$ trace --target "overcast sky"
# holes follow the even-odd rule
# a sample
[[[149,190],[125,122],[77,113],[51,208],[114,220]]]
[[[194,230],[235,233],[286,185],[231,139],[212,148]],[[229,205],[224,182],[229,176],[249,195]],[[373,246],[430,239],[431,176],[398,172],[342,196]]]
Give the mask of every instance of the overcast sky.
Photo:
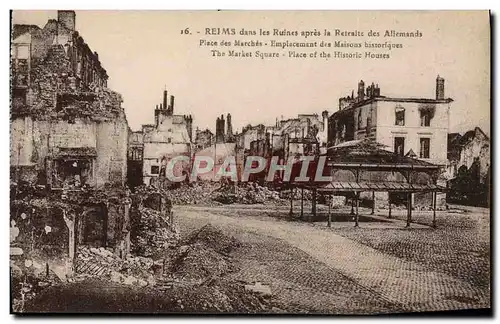
[[[477,126],[490,134],[490,88],[489,29],[487,12],[442,12],[438,13],[392,12],[178,12],[153,11],[76,11],[76,28],[93,51],[98,51],[100,60],[110,76],[108,86],[123,95],[128,122],[133,129],[139,129],[141,124],[152,123],[154,106],[161,102],[164,88],[176,97],[175,114],[193,114],[195,127],[214,129],[217,116],[231,112],[234,129],[240,129],[247,124],[274,124],[277,117],[291,118],[300,113],[319,113],[326,109],[331,113],[338,110],[338,98],[350,94],[361,78],[368,84],[374,82],[379,84],[382,95],[396,97],[414,97],[435,98],[435,79],[438,74],[446,79],[446,96],[454,100],[451,107],[450,130],[462,132]],[[203,32],[206,27],[223,27],[253,29],[285,28],[291,30],[322,29],[362,30],[366,33],[371,29],[383,32],[387,29],[410,31],[420,30],[423,38],[380,38],[376,41],[403,42],[404,49],[393,49],[389,60],[307,60],[282,58],[278,60],[212,58],[208,49],[197,46],[200,38],[218,40],[228,37],[204,37]],[[45,25],[48,19],[57,17],[57,11],[14,11],[12,23]],[[180,30],[189,26],[194,35],[181,35]],[[251,36],[238,36],[231,39],[259,39]],[[352,41],[371,40],[366,37]]]

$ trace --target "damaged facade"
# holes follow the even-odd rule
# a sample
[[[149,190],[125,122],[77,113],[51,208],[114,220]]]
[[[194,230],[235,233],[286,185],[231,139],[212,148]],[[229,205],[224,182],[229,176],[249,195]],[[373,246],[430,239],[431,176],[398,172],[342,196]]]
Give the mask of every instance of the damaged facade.
[[[214,161],[213,172],[204,173],[199,175],[199,180],[218,180],[217,173],[227,156],[234,156],[238,174],[239,175],[242,169],[243,157],[243,151],[238,144],[238,134],[233,134],[232,122],[232,118],[230,114],[227,114],[226,118],[222,115],[216,119],[215,134],[207,129],[203,131],[197,131],[196,138],[196,149],[193,153],[193,160],[198,156],[211,157]]]
[[[352,94],[339,100],[339,110],[331,115],[328,120],[328,147],[335,146],[341,143],[354,140],[371,139],[386,146],[391,151],[403,156],[415,157],[444,167],[447,163],[447,139],[449,127],[449,118],[452,99],[445,97],[444,79],[438,75],[436,82],[436,95],[434,99],[420,98],[399,98],[382,96],[379,86],[373,83],[365,89],[365,83],[361,80],[358,84],[357,95]],[[426,193],[413,195],[414,206],[430,204],[431,197]],[[376,194],[376,202],[379,207],[387,205],[387,193]],[[445,194],[438,194],[438,206],[445,205]],[[443,176],[440,182],[446,181]],[[393,194],[395,199],[398,194]]]
[[[490,158],[490,139],[478,126],[462,135],[458,133],[450,133],[448,136],[448,157],[447,174],[449,179],[448,186],[454,194],[449,199],[450,201],[477,205],[488,206],[489,204],[491,173]]]
[[[265,158],[269,161],[274,155],[279,157],[279,164],[285,164],[290,157],[297,157],[305,155],[315,155],[320,153],[326,151],[326,130],[324,126],[327,122],[328,111],[324,111],[321,118],[316,114],[300,114],[295,118],[277,121],[274,126],[268,126],[260,125],[253,127],[249,125],[243,129],[242,133],[237,136],[240,140],[241,145],[244,146],[245,156],[261,156]],[[259,178],[263,180],[269,169],[270,163],[267,163],[267,167],[261,174],[254,177]]]
[[[130,188],[134,188],[143,184],[143,164],[144,142],[144,135],[143,131],[133,131],[129,128],[128,141],[128,147],[127,170],[127,183]]]
[[[174,115],[174,96],[168,97],[168,92],[165,90],[163,94],[163,102],[156,106],[154,113],[155,123],[152,125],[143,125],[142,129],[143,143],[143,164],[142,169],[143,183],[147,185],[159,185],[159,181],[166,178],[165,169],[169,161],[173,158],[182,155],[187,156],[191,159],[193,147],[193,119],[191,115]],[[176,176],[190,172],[190,162],[184,162],[182,163],[177,163],[174,172]]]
[[[215,141],[215,139],[214,135],[208,128],[202,131],[203,130],[196,129],[195,142],[195,147],[196,151],[202,150],[206,148],[211,146]]]
[[[214,158],[214,173],[199,175],[204,180],[214,180],[219,169],[227,156],[234,156],[239,176],[248,156],[260,156],[269,160],[274,156],[278,156],[281,164],[291,156],[312,155],[322,152],[326,152],[326,144],[327,134],[328,112],[324,111],[321,117],[316,114],[299,114],[296,118],[277,120],[275,125],[267,126],[263,124],[253,125],[248,125],[242,128],[241,132],[233,132],[231,115],[227,114],[226,118],[222,115],[216,119],[216,131],[214,136],[209,130],[197,132],[196,151],[195,155]],[[267,171],[267,167],[262,173],[250,175],[250,181],[262,180]]]
[[[11,184],[14,189],[10,217],[18,224],[29,218],[47,221],[46,225],[61,228],[58,232],[62,236],[54,242],[66,247],[63,254],[55,257],[72,260],[79,245],[99,246],[108,248],[118,255],[128,254],[129,248],[128,210],[130,203],[124,186],[127,175],[127,153],[128,125],[123,108],[121,95],[107,88],[108,74],[102,66],[97,53],[92,51],[75,29],[75,11],[58,11],[58,20],[50,19],[43,28],[33,25],[14,25],[12,31],[11,74],[11,88],[12,92],[10,142]],[[36,192],[23,197],[18,194],[27,188],[36,188]],[[24,245],[20,238],[11,244]]]

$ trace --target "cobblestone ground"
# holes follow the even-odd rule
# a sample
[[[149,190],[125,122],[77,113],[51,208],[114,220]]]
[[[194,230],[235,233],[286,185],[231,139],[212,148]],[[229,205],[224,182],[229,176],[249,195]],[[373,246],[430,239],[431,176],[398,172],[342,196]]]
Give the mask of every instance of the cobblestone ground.
[[[437,228],[415,228],[408,230],[397,228],[374,229],[368,228],[353,229],[355,228],[332,229],[335,233],[373,248],[384,253],[421,264],[428,270],[442,272],[465,281],[478,288],[489,289],[490,275],[490,232],[489,211],[479,208],[465,213],[449,212],[437,212]],[[420,224],[432,224],[432,212],[415,212],[411,220]],[[406,211],[396,212],[395,218],[404,220]]]
[[[230,222],[223,224],[210,218],[205,218],[206,214],[200,214],[196,216],[190,211],[183,211],[179,220],[181,224],[181,235],[184,236],[208,223],[214,224],[228,235],[234,236],[243,244],[231,254],[239,263],[241,270],[230,275],[232,279],[248,283],[257,282],[271,286],[274,301],[288,312],[301,313],[362,314],[400,312],[404,310],[397,304],[392,303],[386,300],[379,294],[358,284],[347,276],[317,260],[298,248],[292,246],[285,241],[274,237],[258,233]]]
[[[487,227],[482,220],[475,226],[466,221],[461,222],[470,226],[453,227],[445,224],[460,224],[450,218],[438,218],[438,231],[423,227],[408,230],[403,228],[354,228],[345,225],[329,229],[323,224],[313,224],[285,221],[286,217],[266,217],[266,208],[257,211],[251,209],[186,207],[176,206],[176,215],[183,231],[188,232],[207,223],[219,226],[245,243],[236,256],[243,264],[244,271],[234,274],[235,278],[245,281],[260,281],[270,285],[278,301],[289,306],[291,310],[307,310],[315,312],[347,313],[421,311],[490,307],[487,271],[490,267],[484,249],[489,239],[482,235]],[[466,242],[473,241],[475,236],[482,236],[474,243],[481,242],[480,247],[473,248]],[[460,243],[459,237],[467,237]],[[455,215],[459,219],[464,219],[459,215]]]

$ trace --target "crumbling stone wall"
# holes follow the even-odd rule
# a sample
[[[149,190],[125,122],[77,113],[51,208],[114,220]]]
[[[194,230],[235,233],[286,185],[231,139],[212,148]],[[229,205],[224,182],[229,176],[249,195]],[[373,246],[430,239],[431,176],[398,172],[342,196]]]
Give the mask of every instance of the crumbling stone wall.
[[[61,148],[92,148],[96,151],[94,175],[92,185],[100,187],[107,183],[124,184],[126,179],[128,126],[124,120],[120,119],[113,121],[94,121],[87,119],[76,119],[73,124],[59,120],[38,120],[30,116],[15,118],[11,125],[10,160],[11,166],[14,170],[13,174],[22,178],[29,179],[29,183],[36,183],[45,176],[45,171],[47,167],[47,159],[54,159]],[[36,178],[32,174],[36,174]]]
[[[34,38],[39,37],[32,45],[34,51],[31,58],[30,83],[26,93],[26,103],[19,101],[12,102],[11,113],[11,144],[10,149],[12,166],[34,166],[39,173],[46,168],[46,160],[53,158],[58,148],[79,147],[91,147],[97,150],[95,177],[95,185],[100,186],[107,182],[123,184],[126,178],[126,158],[128,127],[123,108],[121,106],[122,99],[119,94],[97,83],[89,87],[79,79],[79,74],[75,72],[71,51],[60,44],[49,45],[44,42],[56,30],[48,26]]]
[[[47,273],[55,274],[61,281],[71,272],[72,245],[71,244],[72,228],[67,224],[64,215],[65,209],[60,205],[50,203],[48,199],[32,193],[21,192],[17,189],[18,199],[11,200],[10,224],[11,267],[16,275],[27,274],[37,276],[47,277]]]

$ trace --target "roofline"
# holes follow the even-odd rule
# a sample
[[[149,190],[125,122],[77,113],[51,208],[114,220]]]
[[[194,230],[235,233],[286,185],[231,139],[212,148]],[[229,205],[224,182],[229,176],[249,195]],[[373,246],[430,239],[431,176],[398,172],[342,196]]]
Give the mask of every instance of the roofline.
[[[396,97],[391,97],[377,96],[379,97],[374,97],[366,99],[362,101],[355,103],[348,107],[335,112],[330,116],[332,116],[341,111],[344,111],[360,107],[371,103],[376,101],[399,102],[403,102],[426,103],[432,103],[436,104],[449,103],[453,102],[454,100],[450,98],[442,99],[417,98],[405,97],[398,98]]]
[[[327,166],[332,167],[346,167],[369,168],[395,168],[418,169],[438,169],[442,166],[431,164],[427,165],[415,164],[405,164],[397,163],[399,164],[383,163],[354,163],[350,162],[346,163],[335,163],[327,162]]]

